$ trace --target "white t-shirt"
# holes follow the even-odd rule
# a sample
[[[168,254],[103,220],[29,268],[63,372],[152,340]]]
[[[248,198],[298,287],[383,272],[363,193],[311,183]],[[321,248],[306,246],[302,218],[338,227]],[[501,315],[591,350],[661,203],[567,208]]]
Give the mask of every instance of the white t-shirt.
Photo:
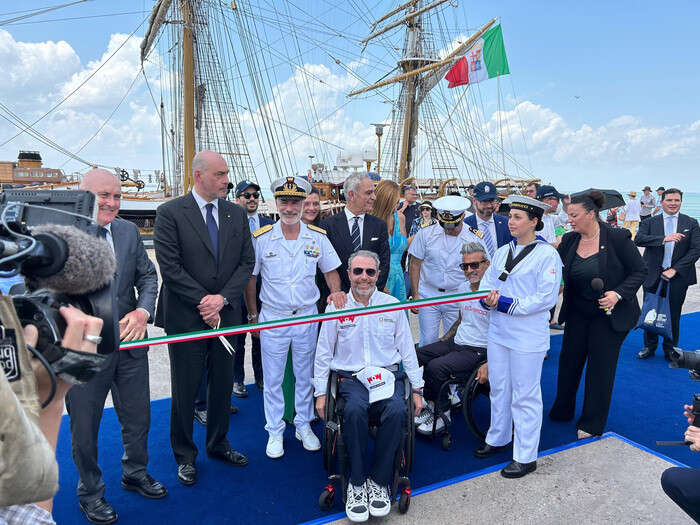
[[[461,321],[454,338],[455,345],[466,345],[481,348],[486,348],[488,339],[489,310],[483,307],[480,301],[475,300],[460,302]],[[465,283],[459,293],[471,292],[469,283]]]

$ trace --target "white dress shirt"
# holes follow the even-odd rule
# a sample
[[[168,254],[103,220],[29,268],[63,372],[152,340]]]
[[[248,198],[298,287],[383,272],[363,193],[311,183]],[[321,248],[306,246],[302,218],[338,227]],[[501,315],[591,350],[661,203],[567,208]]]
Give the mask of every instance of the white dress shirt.
[[[362,213],[358,215],[354,215],[346,206],[344,209],[348,224],[350,234],[352,237],[352,232],[354,224],[354,217],[358,217],[358,226],[360,234],[360,245],[362,245],[363,235],[363,224],[365,213]]]
[[[214,199],[213,201],[207,201],[196,192],[193,187],[191,192],[199,208],[203,218],[205,224],[206,226],[206,216],[207,214],[206,205],[211,202],[215,208],[212,211],[212,213],[218,229],[219,224],[218,223],[219,220],[218,215],[218,199]]]
[[[422,388],[423,384],[422,369],[419,365],[411,332],[406,315],[402,310],[378,314],[358,316],[349,314],[348,317],[323,322],[319,334],[315,358],[314,377],[315,396],[325,395],[330,370],[357,372],[369,365],[383,367],[401,363],[411,383],[412,388]],[[369,306],[384,305],[400,302],[395,298],[376,289],[369,300]],[[365,307],[349,292],[345,309],[349,310]],[[326,313],[335,311],[334,304],[329,304]]]
[[[630,198],[627,202],[625,209],[625,221],[639,221],[640,219],[641,205],[639,200]]]

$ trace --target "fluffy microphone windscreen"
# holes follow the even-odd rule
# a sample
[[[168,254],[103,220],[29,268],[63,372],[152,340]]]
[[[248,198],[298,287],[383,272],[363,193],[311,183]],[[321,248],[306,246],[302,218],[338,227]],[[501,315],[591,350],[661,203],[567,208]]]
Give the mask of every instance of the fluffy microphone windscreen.
[[[114,254],[107,240],[98,238],[72,226],[47,224],[32,228],[32,234],[48,233],[53,234],[65,241],[68,248],[68,256],[62,269],[54,275],[44,278],[36,277],[32,279],[32,287],[46,288],[55,292],[76,295],[86,294],[101,288],[109,283],[116,270],[116,262]]]

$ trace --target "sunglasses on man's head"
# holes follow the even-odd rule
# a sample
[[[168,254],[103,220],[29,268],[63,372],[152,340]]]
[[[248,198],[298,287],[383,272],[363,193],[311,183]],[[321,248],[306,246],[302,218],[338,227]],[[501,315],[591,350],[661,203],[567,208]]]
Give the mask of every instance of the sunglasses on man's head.
[[[377,272],[377,270],[373,268],[366,268],[356,267],[352,269],[352,274],[357,276],[361,275],[364,271],[369,277],[373,277]]]
[[[483,260],[482,261],[466,263],[462,263],[458,266],[464,271],[467,271],[468,269],[477,270],[480,266],[482,264],[487,261]]]
[[[259,192],[254,192],[252,193],[247,192],[240,194],[246,199],[250,199],[251,197],[257,199],[259,198],[260,194]]]

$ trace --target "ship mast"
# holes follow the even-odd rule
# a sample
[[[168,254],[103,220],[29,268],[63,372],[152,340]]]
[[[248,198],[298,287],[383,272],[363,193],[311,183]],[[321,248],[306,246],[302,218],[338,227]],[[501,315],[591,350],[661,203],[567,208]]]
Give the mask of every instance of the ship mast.
[[[194,67],[193,24],[193,19],[188,0],[181,0],[181,7],[183,19],[183,41],[182,45],[183,61],[183,140],[184,144],[183,151],[184,175],[183,185],[185,193],[189,192],[193,185],[192,163],[195,153],[195,118],[194,114],[195,102]]]

